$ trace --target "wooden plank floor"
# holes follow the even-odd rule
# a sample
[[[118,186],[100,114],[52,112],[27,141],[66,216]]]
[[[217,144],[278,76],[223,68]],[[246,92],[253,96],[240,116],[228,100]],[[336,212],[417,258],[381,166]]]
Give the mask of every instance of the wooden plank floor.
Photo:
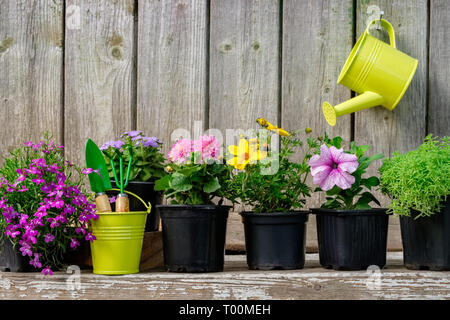
[[[388,265],[378,274],[365,271],[337,271],[320,268],[317,254],[307,254],[305,269],[292,271],[248,271],[244,255],[226,255],[225,272],[217,273],[191,274],[169,273],[160,269],[134,275],[112,276],[93,275],[89,270],[82,270],[80,274],[74,273],[56,272],[52,277],[45,277],[39,273],[18,273],[0,272],[0,299],[178,299],[332,299],[450,299],[450,272],[419,271],[407,270],[402,265],[402,253],[394,252],[388,254]]]

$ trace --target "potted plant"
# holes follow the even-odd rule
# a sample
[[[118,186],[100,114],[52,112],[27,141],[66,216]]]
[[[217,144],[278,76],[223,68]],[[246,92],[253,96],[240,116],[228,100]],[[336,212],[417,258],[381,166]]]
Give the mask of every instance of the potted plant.
[[[363,177],[368,167],[373,161],[383,158],[383,154],[376,154],[369,157],[364,154],[369,150],[369,146],[358,146],[352,141],[350,151],[344,151],[341,147],[342,138],[338,137],[329,139],[325,133],[325,138],[319,138],[323,143],[309,162],[310,168],[314,183],[321,186],[314,191],[324,191],[326,195],[326,200],[321,207],[311,209],[312,213],[316,214],[319,256],[321,266],[338,270],[362,270],[372,265],[376,265],[381,268],[386,264],[387,235],[388,227],[388,216],[385,208],[372,208],[371,204],[374,203],[379,206],[379,202],[371,192],[373,188],[379,186],[379,179],[375,176]]]
[[[170,162],[166,168],[168,175],[156,181],[155,190],[162,190],[170,201],[171,205],[158,205],[162,222],[164,261],[165,266],[168,271],[179,272],[214,272],[223,270],[224,261],[226,226],[230,206],[221,205],[226,193],[226,186],[230,178],[231,168],[224,164],[220,156],[220,145],[214,136],[202,136],[198,140],[180,139],[174,144],[169,152],[168,157]],[[214,198],[219,199],[218,205],[213,203]]]
[[[95,205],[89,203],[82,186],[83,174],[89,174],[89,170],[83,170],[65,160],[63,153],[63,147],[56,144],[51,140],[51,136],[47,132],[45,140],[38,143],[26,142],[24,146],[13,151],[5,160],[5,164],[0,170],[1,177],[0,184],[0,234],[2,245],[0,264],[0,268],[12,271],[20,271],[41,270],[43,274],[52,274],[53,270],[62,268],[65,264],[65,258],[70,252],[79,248],[83,241],[88,241],[92,242],[95,238],[88,228],[90,223],[98,218],[95,212]]]
[[[149,202],[154,206],[162,203],[162,193],[154,190],[155,180],[161,178],[165,175],[164,168],[165,157],[161,152],[162,142],[157,137],[148,137],[144,136],[143,132],[134,130],[126,132],[121,135],[121,140],[105,142],[100,148],[105,155],[105,160],[110,175],[111,183],[114,188],[118,187],[115,183],[111,165],[111,161],[116,161],[118,158],[117,151],[120,150],[124,161],[128,163],[130,160],[130,151],[132,155],[131,170],[127,190],[137,195],[147,203]],[[154,210],[147,220],[145,231],[157,231],[159,228],[159,221],[160,219],[158,210]],[[130,211],[145,211],[146,209],[143,205],[136,197],[130,197]],[[108,196],[112,197],[114,202],[114,192],[107,192]]]
[[[267,120],[260,118],[256,121],[263,127],[254,133],[253,137],[241,137],[238,146],[229,146],[228,151],[233,157],[227,161],[238,171],[233,176],[229,191],[232,202],[238,201],[243,205],[251,207],[251,211],[245,211],[241,212],[244,229],[248,269],[268,270],[273,269],[302,269],[305,261],[305,249],[306,223],[308,219],[308,210],[300,210],[305,204],[305,198],[310,196],[310,189],[306,183],[309,170],[307,161],[311,156],[310,151],[316,147],[316,140],[311,138],[307,139],[307,149],[303,156],[303,160],[299,163],[292,160],[302,143],[298,132],[288,132],[271,124]],[[281,148],[276,148],[281,138]]]
[[[403,154],[395,152],[391,159],[385,159],[382,166],[380,167],[382,192],[388,195],[392,199],[388,211],[400,217],[400,223],[403,246],[404,264],[408,269],[450,270],[450,207],[449,203],[450,185],[450,137],[444,137],[440,139],[429,134],[425,139],[424,143],[417,149]]]

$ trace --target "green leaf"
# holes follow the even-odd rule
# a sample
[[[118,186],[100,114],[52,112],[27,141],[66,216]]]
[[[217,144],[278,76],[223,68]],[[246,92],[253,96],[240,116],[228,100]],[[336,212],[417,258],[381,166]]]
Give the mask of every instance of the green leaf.
[[[217,190],[222,186],[220,184],[217,177],[215,177],[215,178],[211,180],[207,183],[204,185],[203,190],[204,192],[209,193],[215,192]]]
[[[361,179],[361,183],[369,189],[370,189],[379,185],[380,183],[379,179],[377,177],[373,176],[366,179]]]
[[[192,185],[187,177],[177,172],[172,175],[173,179],[169,182],[170,186],[171,187],[175,190],[180,192],[181,191],[187,191],[191,189],[192,189],[193,185]]]
[[[364,153],[370,149],[371,148],[367,145],[363,145],[361,146],[356,147],[355,156],[356,154],[357,158],[359,158],[364,155]]]
[[[170,181],[171,177],[172,176],[168,175],[162,178],[155,181],[154,191],[160,191],[168,189],[170,186]]]

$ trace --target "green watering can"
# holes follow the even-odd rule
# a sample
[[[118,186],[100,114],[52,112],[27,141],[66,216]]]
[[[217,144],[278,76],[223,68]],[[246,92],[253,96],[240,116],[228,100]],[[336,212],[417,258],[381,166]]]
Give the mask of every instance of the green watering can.
[[[349,56],[339,76],[337,83],[345,86],[358,93],[358,96],[337,105],[333,107],[330,103],[324,102],[322,107],[323,113],[328,124],[332,126],[336,125],[337,117],[365,109],[380,105],[389,110],[393,110],[401,99],[408,87],[414,75],[418,65],[418,60],[411,57],[396,49],[394,29],[388,21],[383,19],[376,19],[371,21],[356,43]],[[389,33],[390,45],[370,35],[369,28],[378,21],[383,28]]]

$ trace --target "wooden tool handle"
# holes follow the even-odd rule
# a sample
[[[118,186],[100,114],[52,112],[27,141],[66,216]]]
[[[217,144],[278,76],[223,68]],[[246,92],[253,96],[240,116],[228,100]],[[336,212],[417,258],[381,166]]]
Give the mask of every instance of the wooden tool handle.
[[[96,204],[97,210],[99,213],[106,212],[112,212],[112,211],[108,196],[104,193],[98,193],[95,200]]]
[[[125,194],[119,194],[116,199],[116,212],[129,212],[129,199],[127,195]]]

